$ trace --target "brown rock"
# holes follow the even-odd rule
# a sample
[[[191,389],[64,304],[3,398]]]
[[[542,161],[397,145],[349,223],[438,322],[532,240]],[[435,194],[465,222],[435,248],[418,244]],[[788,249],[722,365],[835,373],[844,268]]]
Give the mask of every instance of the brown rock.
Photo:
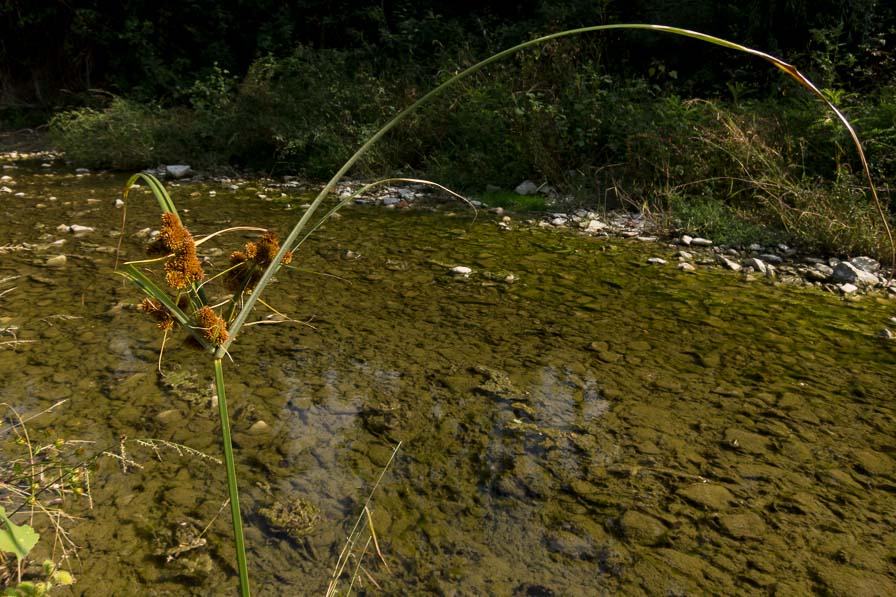
[[[725,487],[708,483],[695,483],[678,491],[678,494],[694,504],[713,510],[724,510],[735,500],[734,496]]]
[[[723,530],[729,535],[737,539],[751,538],[749,539],[759,538],[764,534],[766,529],[765,524],[761,517],[751,511],[746,513],[732,514],[721,516],[719,521]]]
[[[653,517],[633,510],[629,510],[620,518],[620,527],[625,537],[631,541],[643,545],[652,546],[662,543],[665,539],[668,529],[662,522]]]

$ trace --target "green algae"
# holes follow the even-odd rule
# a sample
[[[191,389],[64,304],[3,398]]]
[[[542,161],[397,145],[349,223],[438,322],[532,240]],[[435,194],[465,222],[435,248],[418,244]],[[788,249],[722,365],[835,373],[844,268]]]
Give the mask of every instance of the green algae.
[[[261,592],[321,592],[345,537],[396,440],[404,446],[373,500],[372,513],[389,572],[376,556],[365,560],[377,582],[390,594],[578,594],[832,592],[851,586],[891,593],[894,532],[888,518],[896,506],[896,421],[890,384],[895,363],[894,346],[876,335],[893,315],[893,304],[870,297],[848,302],[813,289],[796,289],[706,268],[685,276],[673,267],[641,267],[647,256],[670,257],[674,249],[631,241],[594,239],[541,230],[502,231],[485,218],[366,208],[351,208],[309,240],[296,257],[297,271],[282,271],[266,299],[278,309],[315,327],[284,323],[245,329],[233,351],[234,434],[244,489],[250,561]],[[5,327],[16,326],[18,339],[36,341],[4,352],[0,365],[3,397],[23,411],[37,411],[64,394],[71,402],[51,423],[63,434],[117,447],[120,437],[155,436],[216,455],[215,412],[201,395],[207,385],[190,347],[171,337],[159,378],[155,371],[160,334],[126,308],[132,293],[109,275],[115,257],[96,248],[115,245],[119,214],[112,205],[121,180],[111,175],[54,178],[16,174],[26,202],[1,225],[13,244],[64,241],[65,266],[46,270],[31,250],[9,252],[0,265],[0,277],[21,276],[0,304]],[[234,589],[226,524],[216,520],[182,571],[161,563],[159,539],[185,519],[204,527],[224,504],[223,472],[201,458],[132,452],[143,467],[123,473],[117,461],[100,460],[91,479],[94,511],[77,501],[66,507],[87,517],[70,528],[82,551],[75,594],[144,592],[151,585],[162,594],[214,594]],[[182,200],[193,229],[210,232],[227,222],[285,228],[293,216],[284,204],[247,199],[234,203],[221,187],[215,195]],[[302,549],[264,515],[272,506],[265,486],[285,487],[314,505],[319,516]],[[93,226],[97,233],[76,239],[53,232],[62,222]],[[135,228],[153,225],[151,211],[135,203],[129,216]],[[475,273],[462,281],[446,272],[445,264],[471,266]],[[124,251],[137,256],[141,244],[126,234]],[[258,420],[270,427],[262,437],[249,433]]]

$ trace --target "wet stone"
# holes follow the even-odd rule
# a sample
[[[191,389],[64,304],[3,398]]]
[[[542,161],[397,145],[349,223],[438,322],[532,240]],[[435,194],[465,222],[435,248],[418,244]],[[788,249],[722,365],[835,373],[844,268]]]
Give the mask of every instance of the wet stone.
[[[589,539],[564,530],[558,530],[550,533],[547,538],[547,543],[549,550],[557,554],[565,556],[569,558],[581,560],[593,560],[596,556],[596,552],[594,547]]]
[[[473,369],[485,378],[478,388],[482,393],[488,394],[497,397],[506,398],[511,396],[518,398],[519,393],[514,386],[509,377],[505,372],[489,367],[482,365],[478,365]]]
[[[862,488],[848,472],[840,469],[829,469],[818,474],[819,479],[825,484],[842,489],[862,490]]]
[[[725,257],[721,255],[717,255],[716,258],[717,263],[721,265],[727,269],[734,271],[739,271],[743,268],[740,264]]]
[[[181,413],[176,409],[168,409],[158,413],[155,417],[157,421],[158,421],[164,425],[170,425],[175,423],[181,420]]]
[[[761,517],[751,511],[747,513],[743,513],[723,515],[719,519],[719,523],[723,531],[732,537],[738,539],[754,539],[762,537],[765,534],[766,528],[765,524]]]
[[[719,485],[707,483],[695,483],[678,491],[678,495],[680,495],[689,501],[695,504],[711,510],[725,510],[735,499],[728,489]]]
[[[768,420],[761,422],[757,427],[768,435],[780,438],[786,438],[791,437],[792,433],[788,426],[781,422],[773,420]]]
[[[251,435],[265,435],[271,432],[271,427],[266,422],[262,420],[258,420],[249,427],[248,433]]]
[[[756,271],[765,274],[767,270],[767,265],[761,260],[757,258],[749,258],[741,264],[746,267],[752,267]]]
[[[880,262],[872,258],[865,256],[860,256],[852,259],[848,262],[857,268],[869,273],[877,273],[880,269]]]
[[[718,367],[721,363],[721,354],[717,351],[710,351],[697,355],[697,359],[703,367],[713,369]]]
[[[824,589],[823,594],[835,596],[852,597],[877,597],[889,595],[896,595],[896,583],[885,576],[854,568],[827,562],[823,565],[817,565],[813,571],[818,581]]]
[[[879,452],[868,450],[860,450],[853,453],[853,458],[856,464],[857,468],[868,475],[877,476],[891,475],[894,470],[894,461],[888,456]]]
[[[852,264],[847,262],[841,262],[833,269],[832,280],[836,283],[852,284],[858,286],[872,286],[878,283],[877,276],[864,270],[859,268]]]
[[[730,448],[752,454],[761,454],[767,452],[768,442],[766,437],[758,434],[743,430],[733,428],[725,429],[724,436],[724,445]]]
[[[300,541],[305,537],[314,532],[320,521],[319,509],[305,498],[293,495],[284,500],[275,500],[270,506],[259,509],[259,513],[271,529],[275,532],[284,534],[296,541]]]
[[[738,466],[736,470],[739,476],[745,479],[770,480],[781,478],[784,474],[784,470],[780,468],[763,464],[748,463]]]
[[[385,444],[375,443],[368,446],[367,455],[373,465],[381,469],[386,467],[392,456],[393,449]]]
[[[629,510],[620,518],[619,525],[621,530],[626,539],[639,544],[649,546],[660,544],[665,540],[668,530],[666,526],[659,520],[651,516],[633,510]]]
[[[651,346],[648,342],[641,340],[637,340],[629,343],[627,346],[627,350],[639,352],[643,352],[651,350]]]
[[[579,479],[575,479],[570,482],[570,490],[577,495],[586,499],[597,495],[600,493],[600,489],[594,484],[584,480]]]
[[[618,353],[610,351],[599,351],[597,357],[602,361],[606,363],[613,363],[617,362],[622,359],[622,355]]]

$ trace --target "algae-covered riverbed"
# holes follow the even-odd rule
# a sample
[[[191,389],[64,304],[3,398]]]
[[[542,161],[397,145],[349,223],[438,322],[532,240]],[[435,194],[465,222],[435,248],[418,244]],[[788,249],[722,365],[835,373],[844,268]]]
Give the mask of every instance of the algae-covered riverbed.
[[[541,230],[502,231],[486,215],[354,207],[315,234],[272,288],[266,302],[301,323],[249,326],[234,345],[226,366],[251,572],[258,595],[322,594],[351,527],[398,442],[403,442],[370,503],[385,567],[372,546],[359,574],[362,594],[426,595],[775,594],[883,595],[896,593],[896,422],[892,388],[896,344],[877,335],[896,313],[892,300],[870,296],[852,300],[706,269],[694,274],[646,265],[645,246],[636,241],[600,240]],[[108,451],[91,465],[89,496],[66,493],[60,506],[73,517],[62,524],[79,550],[69,560],[76,595],[230,595],[236,588],[223,467],[205,456],[220,458],[217,412],[212,403],[211,364],[178,336],[169,338],[157,373],[161,332],[135,310],[139,293],[113,273],[121,212],[113,206],[126,177],[71,172],[21,161],[5,171],[17,184],[3,197],[0,317],[5,334],[0,366],[1,399],[22,414],[37,413],[64,398],[65,404],[26,423],[35,445],[59,436],[84,446],[85,457]],[[196,235],[239,223],[285,231],[297,217],[299,199],[273,203],[217,185],[183,185],[171,191]],[[134,232],[159,225],[151,198],[143,194],[129,208],[123,253],[139,259],[143,245]],[[236,235],[201,247],[213,264],[249,238]],[[2,459],[22,458],[22,447],[4,425]],[[38,514],[34,524],[44,530],[41,555],[52,550],[52,535]],[[92,227],[78,235],[56,230],[62,224]],[[450,274],[452,264],[473,268],[468,279]],[[289,524],[277,522],[286,510],[294,514]]]

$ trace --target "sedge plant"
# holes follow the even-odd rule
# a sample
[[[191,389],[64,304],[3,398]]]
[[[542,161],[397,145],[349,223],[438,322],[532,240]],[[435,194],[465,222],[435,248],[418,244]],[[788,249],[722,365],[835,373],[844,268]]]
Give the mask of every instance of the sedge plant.
[[[133,282],[146,296],[139,309],[154,317],[166,334],[176,325],[186,330],[210,357],[218,401],[222,442],[225,462],[241,594],[248,597],[250,590],[235,463],[231,439],[223,363],[231,346],[251,317],[255,306],[279,269],[290,261],[304,239],[323,222],[352,198],[339,202],[322,216],[315,215],[341,179],[383,136],[424,105],[487,66],[523,50],[558,38],[609,30],[645,30],[688,37],[758,57],[770,63],[817,97],[837,118],[848,131],[859,155],[868,186],[896,262],[896,248],[884,208],[879,199],[860,140],[847,119],[831,101],[793,65],[766,53],[716,37],[680,28],[648,24],[611,24],[573,29],[533,39],[498,53],[458,73],[400,112],[373,135],[355,152],[325,185],[282,242],[271,232],[264,231],[258,240],[247,244],[244,250],[233,251],[228,269],[208,279],[197,256],[197,247],[208,238],[195,240],[184,225],[173,202],[162,184],[149,173],[136,174],[128,182],[124,193],[126,198],[133,184],[141,179],[149,186],[162,212],[162,231],[150,247],[151,259],[127,263],[118,271]],[[229,299],[219,304],[210,303],[204,286],[216,279],[233,293]],[[154,263],[163,263],[165,284],[157,282],[146,268]]]

